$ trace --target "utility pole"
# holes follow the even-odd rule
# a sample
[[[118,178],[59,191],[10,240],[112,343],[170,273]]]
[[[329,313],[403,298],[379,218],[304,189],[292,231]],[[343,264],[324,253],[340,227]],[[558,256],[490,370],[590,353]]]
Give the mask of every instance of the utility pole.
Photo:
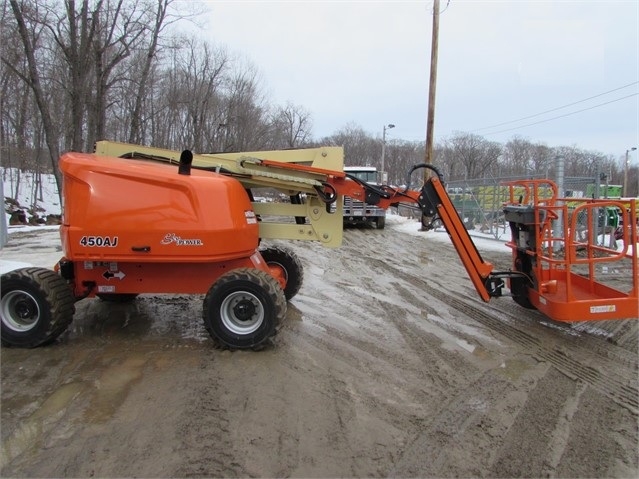
[[[428,110],[427,122],[426,141],[425,163],[432,164],[433,154],[434,119],[436,91],[438,48],[439,16],[439,0],[434,0],[433,11],[432,37],[431,52],[430,75],[429,89]],[[429,176],[429,170],[425,170],[425,181]]]
[[[425,159],[425,163],[431,165],[433,162],[434,122],[437,70],[438,46],[439,18],[439,0],[434,0],[433,10],[432,34],[429,90],[426,136]],[[426,216],[421,215],[422,230],[427,230],[431,222]],[[424,184],[430,179],[430,170],[424,168]]]

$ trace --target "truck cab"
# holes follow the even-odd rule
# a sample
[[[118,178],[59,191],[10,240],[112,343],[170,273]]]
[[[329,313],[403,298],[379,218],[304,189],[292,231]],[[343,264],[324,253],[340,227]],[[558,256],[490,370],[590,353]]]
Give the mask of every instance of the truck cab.
[[[378,229],[383,229],[385,226],[386,210],[382,208],[359,201],[345,195],[343,213],[344,225],[374,225]],[[378,178],[378,172],[375,166],[344,166],[344,172],[349,176],[354,177],[366,183],[374,185],[379,185]]]

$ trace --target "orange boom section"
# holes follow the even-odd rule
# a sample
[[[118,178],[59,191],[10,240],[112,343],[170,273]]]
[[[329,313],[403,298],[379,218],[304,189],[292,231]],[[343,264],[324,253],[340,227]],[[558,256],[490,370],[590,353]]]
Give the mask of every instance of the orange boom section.
[[[73,261],[94,261],[154,263],[199,263],[228,261],[252,256],[258,246],[258,222],[247,193],[237,180],[211,172],[194,170],[190,175],[180,175],[172,165],[68,152],[60,160],[60,168],[64,176],[64,194],[65,206],[61,233],[63,248],[66,258]]]

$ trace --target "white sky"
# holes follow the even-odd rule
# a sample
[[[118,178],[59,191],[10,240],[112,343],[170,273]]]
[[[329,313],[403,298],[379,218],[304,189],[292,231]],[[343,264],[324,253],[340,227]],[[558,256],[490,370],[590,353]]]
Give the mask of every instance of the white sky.
[[[628,147],[639,146],[639,36],[639,1],[487,1],[441,0],[435,140],[439,141],[457,131],[473,132],[502,143],[516,135],[551,146],[568,145],[622,157]],[[432,1],[203,1],[210,14],[202,36],[250,60],[259,70],[269,97],[282,106],[289,101],[310,110],[314,122],[313,137],[328,136],[352,121],[370,134],[381,136],[383,124],[394,123],[396,128],[387,132],[388,138],[425,141],[432,26]],[[492,132],[510,129],[606,103],[611,103],[556,120],[496,134]],[[580,103],[519,122],[485,128],[576,103]],[[636,152],[630,158],[631,164],[639,163]],[[584,102],[580,101],[627,86]]]

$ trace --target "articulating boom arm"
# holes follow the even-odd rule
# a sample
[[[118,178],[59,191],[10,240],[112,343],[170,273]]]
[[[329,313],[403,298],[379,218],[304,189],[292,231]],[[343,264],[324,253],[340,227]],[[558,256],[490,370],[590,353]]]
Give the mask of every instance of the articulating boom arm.
[[[416,165],[408,172],[407,187],[403,190],[386,186],[371,185],[343,172],[343,150],[337,147],[234,153],[196,154],[175,151],[107,141],[98,141],[95,150],[96,154],[179,164],[180,172],[185,175],[190,168],[203,169],[234,177],[243,184],[249,194],[252,188],[268,187],[277,189],[291,198],[291,203],[270,203],[252,202],[255,213],[264,218],[295,218],[295,222],[266,220],[260,222],[260,238],[314,240],[330,247],[340,246],[342,237],[342,212],[344,196],[383,208],[406,203],[417,205],[426,219],[425,228],[431,227],[434,220],[440,217],[476,289],[483,300],[487,301],[492,297],[500,296],[504,278],[522,274],[515,272],[496,273],[491,264],[483,260],[446,192],[441,174],[433,165],[423,164]],[[410,190],[410,179],[414,171],[428,168],[437,175],[428,179],[420,190]],[[188,164],[183,164],[183,154],[188,153]]]
[[[412,167],[407,176],[407,185],[406,190],[410,191],[411,176],[418,169],[428,169],[435,173],[426,180],[416,201],[423,214],[422,222],[425,229],[431,229],[436,219],[441,220],[475,288],[482,299],[487,302],[493,297],[501,296],[504,283],[502,278],[521,275],[516,272],[493,272],[493,265],[482,258],[449,196],[446,191],[442,175],[437,168],[428,164],[419,164]]]
[[[386,186],[377,186],[368,184],[354,178],[336,179],[331,183],[331,187],[339,194],[354,197],[375,205],[385,208],[403,203],[412,203],[417,204],[426,220],[426,228],[431,229],[435,219],[439,218],[445,227],[462,262],[472,282],[482,299],[487,302],[492,297],[502,296],[503,277],[522,276],[517,272],[493,272],[493,264],[484,261],[472,240],[445,189],[441,173],[433,165],[421,164],[415,166],[409,171],[407,179],[407,187],[402,191]],[[410,182],[412,173],[419,169],[428,169],[434,172],[437,176],[431,176],[424,184],[420,191],[410,190]]]

